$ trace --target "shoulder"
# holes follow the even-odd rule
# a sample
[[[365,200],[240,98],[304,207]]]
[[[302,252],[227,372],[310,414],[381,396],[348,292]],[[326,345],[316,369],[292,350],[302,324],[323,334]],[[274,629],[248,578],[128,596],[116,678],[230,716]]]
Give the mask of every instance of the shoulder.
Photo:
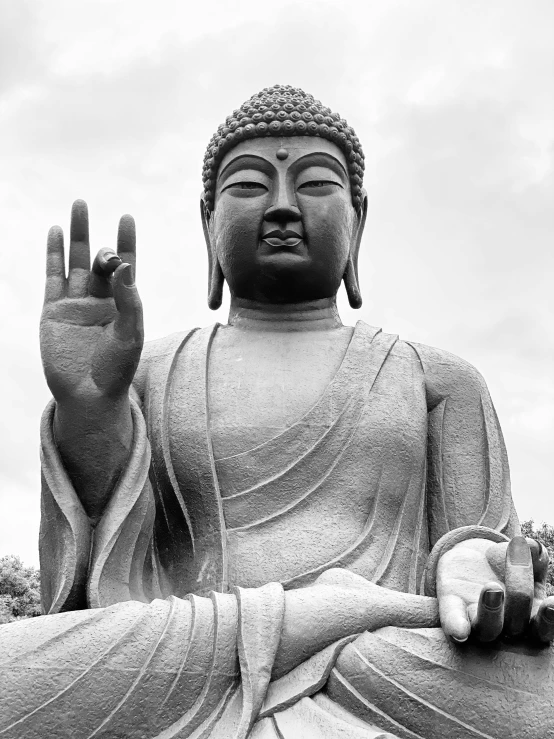
[[[445,350],[401,338],[396,334],[386,333],[380,329],[361,322],[359,323],[370,338],[376,338],[387,343],[390,347],[389,359],[400,362],[418,366],[423,372],[427,381],[433,380],[437,385],[447,388],[455,387],[462,383],[481,383],[483,379],[477,369],[467,361]]]
[[[408,341],[402,341],[417,357],[421,365],[424,375],[429,405],[433,407],[446,398],[463,398],[466,402],[472,398],[479,398],[488,392],[483,376],[471,363],[447,351],[419,343]]]
[[[154,376],[164,371],[166,364],[170,364],[178,348],[198,329],[194,328],[187,331],[173,333],[167,336],[146,342],[143,348],[140,362],[133,381],[133,388],[140,398],[143,397],[147,382]]]
[[[479,399],[488,392],[484,379],[478,370],[469,362],[445,350],[400,338],[395,334],[386,333],[375,327],[364,324],[362,328],[368,336],[389,347],[387,363],[396,367],[399,372],[403,372],[408,376],[423,376],[429,411],[446,398],[460,398],[466,402],[472,398]]]

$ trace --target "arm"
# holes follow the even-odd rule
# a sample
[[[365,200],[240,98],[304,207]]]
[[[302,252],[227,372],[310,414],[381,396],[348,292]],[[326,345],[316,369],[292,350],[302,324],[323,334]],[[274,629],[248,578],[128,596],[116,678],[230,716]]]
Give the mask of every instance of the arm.
[[[545,582],[548,559],[545,549],[522,539],[511,495],[507,454],[498,419],[484,380],[474,367],[449,353],[420,345],[413,345],[419,356],[425,375],[429,415],[428,448],[428,517],[431,551],[426,576],[426,593],[438,596],[441,624],[446,633],[459,641],[465,641],[471,633],[480,641],[489,642],[504,634],[511,637],[527,634],[542,641],[549,641],[554,635],[554,626],[548,623],[550,607],[554,606],[554,599],[545,599]]]
[[[134,222],[129,215],[121,219],[118,236],[118,255],[106,248],[101,250],[90,268],[87,204],[77,200],[72,209],[69,273],[65,278],[63,236],[61,229],[54,227],[49,234],[47,252],[47,277],[45,301],[41,322],[41,349],[46,379],[56,402],[53,426],[54,435],[62,460],[86,513],[93,523],[99,519],[129,455],[133,434],[128,391],[137,367],[143,343],[142,312],[139,296],[133,281],[135,246]]]
[[[438,626],[438,607],[436,599],[393,591],[370,583],[363,578],[341,570],[329,570],[321,576],[313,586],[303,589],[287,591],[285,595],[285,611],[280,641],[273,669],[273,679],[277,679],[330,644],[342,638],[388,626],[415,628]]]
[[[424,370],[429,415],[428,438],[428,473],[427,484],[429,533],[431,548],[444,534],[463,526],[476,525],[487,527],[510,537],[519,534],[519,525],[512,501],[507,453],[497,416],[485,382],[479,372],[470,364],[447,352],[413,343]]]
[[[99,519],[128,458],[132,442],[132,425],[129,398],[121,398],[114,402],[109,399],[85,398],[57,402],[53,424],[54,435],[65,468],[93,525]]]

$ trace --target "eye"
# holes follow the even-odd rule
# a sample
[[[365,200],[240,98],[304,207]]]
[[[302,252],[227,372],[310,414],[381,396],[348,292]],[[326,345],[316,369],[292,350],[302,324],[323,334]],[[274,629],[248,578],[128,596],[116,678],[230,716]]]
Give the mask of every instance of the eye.
[[[298,188],[299,190],[316,189],[321,189],[329,187],[341,187],[343,186],[334,181],[326,180],[312,180],[301,184]]]
[[[238,182],[232,183],[223,189],[223,191],[228,190],[240,191],[249,192],[255,193],[257,191],[261,191],[266,192],[268,188],[264,185],[258,182],[250,181],[246,181],[242,182]]]
[[[259,183],[253,182],[242,182],[240,183],[236,183],[235,187],[239,187],[241,189],[250,190],[259,188],[266,189],[264,186]]]

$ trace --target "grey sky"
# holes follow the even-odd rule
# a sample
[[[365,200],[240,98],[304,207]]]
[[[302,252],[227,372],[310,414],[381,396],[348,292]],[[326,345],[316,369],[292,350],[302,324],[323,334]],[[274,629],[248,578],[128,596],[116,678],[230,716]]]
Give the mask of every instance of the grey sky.
[[[80,196],[90,204],[92,250],[114,244],[118,217],[128,211],[136,217],[138,234],[138,283],[145,310],[147,339],[226,318],[226,305],[215,314],[206,309],[206,260],[198,212],[202,156],[211,134],[226,115],[259,89],[277,83],[300,86],[346,117],[364,143],[370,211],[360,267],[364,308],[352,312],[341,295],[341,314],[346,324],[361,319],[407,338],[448,349],[475,364],[487,380],[505,435],[511,464],[514,498],[521,517],[554,522],[553,454],[554,450],[554,335],[553,318],[554,150],[554,5],[551,1],[391,0],[306,0],[302,3],[218,0],[207,3],[131,0],[32,0],[0,0],[0,213],[2,222],[0,373],[3,402],[0,471],[0,553],[19,553],[27,562],[36,562],[39,504],[38,422],[49,395],[42,374],[38,349],[38,322],[42,299],[45,237],[49,226],[58,222],[67,232],[71,201]]]

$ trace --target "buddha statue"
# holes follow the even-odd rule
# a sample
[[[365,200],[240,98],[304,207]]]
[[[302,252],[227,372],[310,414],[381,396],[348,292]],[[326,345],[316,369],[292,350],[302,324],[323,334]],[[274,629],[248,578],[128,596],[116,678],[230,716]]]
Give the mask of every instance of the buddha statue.
[[[41,347],[46,378],[53,396],[41,422],[42,510],[40,549],[45,616],[0,627],[2,652],[0,739],[78,738],[381,739],[545,738],[554,736],[554,598],[544,595],[548,557],[545,547],[522,537],[511,497],[507,456],[501,431],[485,382],[472,366],[447,352],[404,340],[361,322],[352,328],[341,324],[335,298],[343,281],[352,308],[361,307],[357,262],[367,211],[362,147],[351,126],[302,90],[277,85],[263,90],[230,115],[210,141],[204,163],[201,214],[209,259],[208,305],[219,308],[225,281],[232,297],[228,324],[187,330],[143,345],[142,309],[135,281],[135,228],[131,216],[121,218],[117,250],[101,248],[90,267],[87,208],[81,200],[73,204],[67,278],[61,229],[49,231],[45,304],[41,324]]]

